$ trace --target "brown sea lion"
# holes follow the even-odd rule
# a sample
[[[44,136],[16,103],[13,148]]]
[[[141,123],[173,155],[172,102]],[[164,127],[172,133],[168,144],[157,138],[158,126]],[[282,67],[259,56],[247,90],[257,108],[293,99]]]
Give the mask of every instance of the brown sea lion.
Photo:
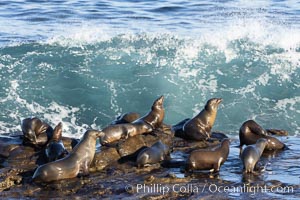
[[[125,124],[122,124],[110,125],[105,128],[101,131],[103,134],[100,139],[101,146],[102,145],[107,145],[115,142],[120,140],[121,139],[127,139],[128,137],[132,137],[139,134],[148,133],[152,131],[152,127],[148,124],[141,121],[139,121],[134,124],[129,123]]]
[[[227,159],[229,154],[229,150],[230,140],[228,139],[223,139],[220,145],[217,147],[213,149],[200,149],[192,151],[188,158],[186,162],[186,169],[187,171],[200,170],[209,170],[212,172],[217,172],[219,171],[221,166]]]
[[[68,154],[68,151],[66,150],[62,141],[62,123],[60,122],[55,128],[53,132],[53,135],[48,144],[45,150],[45,153],[49,163],[50,162],[51,162],[64,157]]]
[[[137,113],[133,112],[128,112],[130,113],[126,113],[119,116],[111,123],[112,125],[117,124],[130,123],[138,119],[141,116]]]
[[[274,150],[278,150],[286,148],[286,145],[284,144],[276,138],[269,135],[268,134],[266,130],[262,128],[262,127],[253,120],[249,120],[245,122],[244,122],[241,127],[239,131],[240,146],[240,150],[241,150],[243,145],[251,145],[256,143],[258,139],[263,138],[267,139],[268,142],[265,148],[265,150],[270,150],[268,151]]]
[[[262,154],[268,142],[267,139],[261,138],[259,139],[258,139],[256,143],[252,145],[248,145],[242,152],[241,155],[241,159],[243,163],[244,169],[246,173],[253,173],[255,165],[256,165]]]
[[[25,144],[27,144],[35,146],[42,146],[46,144],[47,144],[48,140],[52,137],[53,129],[51,126],[46,123],[35,117],[33,118],[27,118],[23,120],[21,126],[24,137],[23,142]]]
[[[131,123],[133,124],[140,123],[141,121],[146,123],[150,125],[151,126],[153,130],[161,126],[162,125],[165,113],[163,105],[164,100],[164,96],[160,96],[157,100],[155,100],[151,108],[151,111],[149,112],[144,116],[138,119]]]
[[[159,141],[155,143],[150,147],[144,149],[138,154],[136,162],[138,167],[138,168],[149,165],[158,163],[166,159],[169,154],[169,148],[163,143],[159,140]]]
[[[35,182],[48,182],[60,180],[62,179],[73,178],[77,176],[80,171],[84,175],[89,175],[89,167],[94,157],[96,146],[96,142],[97,138],[103,135],[103,132],[95,130],[90,130],[86,131],[84,135],[78,144],[74,148],[70,154],[63,158],[40,166],[37,168],[32,178]]]
[[[205,140],[210,138],[211,134],[211,130],[214,124],[217,114],[218,107],[222,100],[221,98],[213,98],[209,100],[208,100],[203,110],[197,115],[193,118],[185,122],[183,126],[183,131],[185,135],[185,137],[191,140]]]

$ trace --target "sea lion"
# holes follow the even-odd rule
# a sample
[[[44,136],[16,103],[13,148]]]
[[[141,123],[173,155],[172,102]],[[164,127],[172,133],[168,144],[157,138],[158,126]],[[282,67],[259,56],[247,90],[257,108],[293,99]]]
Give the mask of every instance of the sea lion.
[[[127,139],[128,137],[132,137],[139,134],[148,133],[152,131],[152,127],[148,124],[141,121],[137,121],[139,122],[135,122],[135,124],[127,123],[129,124],[122,124],[110,125],[105,128],[101,131],[103,134],[100,139],[101,146],[102,145],[107,145],[115,142],[120,140],[121,139]]]
[[[45,150],[45,153],[49,163],[50,162],[51,162],[64,157],[68,154],[68,151],[66,150],[62,141],[62,123],[60,122],[55,128],[53,132],[53,135],[48,144]]]
[[[213,98],[209,100],[208,100],[203,110],[197,115],[193,118],[185,122],[183,126],[183,131],[185,135],[185,137],[191,140],[205,140],[210,138],[211,134],[211,130],[214,124],[216,118],[218,107],[222,100],[221,98]]]
[[[261,138],[259,139],[258,139],[256,143],[252,145],[248,145],[242,152],[241,155],[241,159],[243,163],[244,169],[246,173],[253,173],[254,169],[254,168],[256,164],[260,158],[265,148],[268,143],[267,139]]]
[[[229,150],[230,140],[228,139],[223,139],[220,145],[213,149],[200,149],[192,151],[188,158],[186,162],[186,169],[187,171],[200,170],[210,170],[210,172],[217,172],[220,170],[221,164],[222,166],[227,159],[229,154]]]
[[[286,148],[286,145],[284,144],[276,138],[269,135],[267,134],[269,133],[253,120],[249,120],[245,122],[244,122],[241,127],[239,131],[240,147],[240,153],[242,148],[243,144],[247,145],[251,145],[256,143],[258,139],[263,138],[267,139],[268,142],[265,148],[265,150],[269,150],[270,151],[274,150],[278,150]]]
[[[89,175],[89,167],[95,155],[96,143],[97,138],[103,135],[103,132],[95,130],[90,130],[86,131],[84,135],[78,144],[74,148],[70,154],[63,158],[43,165],[39,166],[34,173],[32,179],[37,182],[48,182],[60,180],[62,179],[73,178],[77,176],[80,171],[84,175]]]
[[[152,110],[142,117],[132,122],[132,124],[141,123],[141,121],[146,123],[150,125],[151,126],[153,130],[158,128],[162,125],[165,113],[163,105],[164,100],[164,96],[163,95],[154,101],[154,102],[151,108],[151,109]]]
[[[169,148],[163,143],[159,140],[159,141],[155,143],[150,147],[144,149],[138,154],[136,162],[138,167],[138,168],[149,165],[158,163],[164,160],[168,157],[169,153]]]
[[[128,112],[130,113],[126,113],[119,116],[111,123],[112,125],[117,124],[130,123],[138,119],[141,116],[137,113],[133,112]]]
[[[39,118],[33,117],[35,118],[27,118],[23,120],[21,126],[24,137],[23,139],[23,143],[35,146],[42,146],[46,144],[47,144],[48,140],[52,137],[53,129],[50,125],[44,122],[42,122]]]

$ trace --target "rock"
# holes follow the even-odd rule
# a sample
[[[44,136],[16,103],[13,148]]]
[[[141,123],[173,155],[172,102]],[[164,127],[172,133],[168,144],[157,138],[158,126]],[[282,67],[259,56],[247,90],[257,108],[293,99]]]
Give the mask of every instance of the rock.
[[[173,150],[176,151],[181,151],[186,153],[190,153],[192,151],[196,149],[207,148],[213,147],[219,144],[220,144],[220,142],[219,140],[199,141],[186,140],[184,139],[175,137],[173,141]]]
[[[120,156],[116,148],[110,147],[112,148],[105,147],[101,147],[100,150],[95,153],[94,159],[92,162],[90,169],[90,171],[100,171],[103,169],[111,163],[116,162],[119,158],[120,160]]]
[[[118,144],[117,149],[118,152],[121,157],[127,156],[132,154],[136,152],[139,149],[144,146],[146,146],[143,135],[136,135],[138,136],[130,137],[126,140],[125,141]]]

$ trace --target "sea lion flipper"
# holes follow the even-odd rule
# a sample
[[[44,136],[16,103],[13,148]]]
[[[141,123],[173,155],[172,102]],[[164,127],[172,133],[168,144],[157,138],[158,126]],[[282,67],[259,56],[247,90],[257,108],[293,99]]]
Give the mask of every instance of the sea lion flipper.
[[[60,141],[62,138],[62,124],[61,122],[59,123],[58,124],[54,129],[53,134],[51,140],[56,141]]]

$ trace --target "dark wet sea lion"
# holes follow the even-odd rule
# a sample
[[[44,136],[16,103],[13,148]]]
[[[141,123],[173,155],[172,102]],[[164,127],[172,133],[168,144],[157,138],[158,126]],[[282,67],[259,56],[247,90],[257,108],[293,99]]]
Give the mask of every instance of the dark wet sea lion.
[[[100,141],[101,145],[105,145],[113,143],[120,140],[121,139],[126,139],[129,137],[131,137],[139,134],[148,133],[152,131],[152,129],[150,125],[139,121],[134,124],[129,123],[125,124],[122,124],[110,125],[105,128],[101,131],[103,133],[101,137],[100,136]]]
[[[256,165],[262,154],[268,142],[267,139],[261,138],[259,139],[258,139],[256,143],[252,145],[247,145],[249,146],[245,147],[241,154],[241,159],[246,173],[253,173],[255,165]]]
[[[23,120],[21,126],[24,137],[24,144],[27,144],[37,146],[42,146],[46,144],[47,144],[48,140],[52,137],[53,129],[51,126],[46,123],[35,117],[33,118],[27,118]]]
[[[163,143],[159,140],[159,141],[155,143],[150,147],[144,149],[138,154],[136,162],[138,167],[138,168],[149,165],[158,163],[166,159],[169,154],[169,148]]]
[[[187,160],[186,165],[186,169],[187,171],[200,170],[209,170],[212,172],[217,172],[219,171],[222,164],[226,161],[229,154],[229,150],[230,140],[228,139],[223,139],[220,145],[217,147],[213,149],[201,149],[192,151]]]
[[[50,162],[51,162],[64,157],[68,154],[68,151],[66,150],[62,141],[62,123],[60,122],[55,128],[53,132],[52,138],[50,140],[45,150],[45,153],[49,163]]]
[[[208,100],[203,110],[197,115],[193,118],[185,122],[183,126],[183,131],[186,137],[187,138],[191,140],[205,140],[210,138],[211,134],[211,130],[214,124],[217,114],[218,107],[222,100],[221,98],[213,98],[209,100]]]
[[[89,167],[95,155],[96,143],[97,138],[101,136],[103,133],[99,131],[95,130],[88,130],[84,135],[78,144],[74,148],[70,154],[63,158],[59,160],[42,165],[37,168],[32,178],[34,181],[41,182],[48,182],[60,180],[69,178],[73,178],[77,176],[80,171],[84,175],[89,174]]]
[[[256,143],[258,139],[263,138],[267,139],[268,143],[265,148],[265,150],[278,150],[286,148],[286,145],[284,144],[276,138],[268,135],[268,132],[264,129],[258,124],[253,120],[249,120],[245,122],[244,122],[241,127],[239,131],[240,147],[241,149],[243,145],[251,145]]]
[[[152,125],[151,126],[153,130],[160,127],[162,125],[165,113],[163,105],[164,100],[164,96],[160,96],[159,98],[155,100],[151,108],[151,111],[149,112],[144,116],[138,119],[131,123],[133,124],[137,123],[144,122],[150,125]]]
[[[141,116],[137,113],[133,112],[128,112],[130,113],[126,113],[121,115],[117,117],[118,118],[114,120],[111,124],[117,124],[130,123],[138,119]]]

